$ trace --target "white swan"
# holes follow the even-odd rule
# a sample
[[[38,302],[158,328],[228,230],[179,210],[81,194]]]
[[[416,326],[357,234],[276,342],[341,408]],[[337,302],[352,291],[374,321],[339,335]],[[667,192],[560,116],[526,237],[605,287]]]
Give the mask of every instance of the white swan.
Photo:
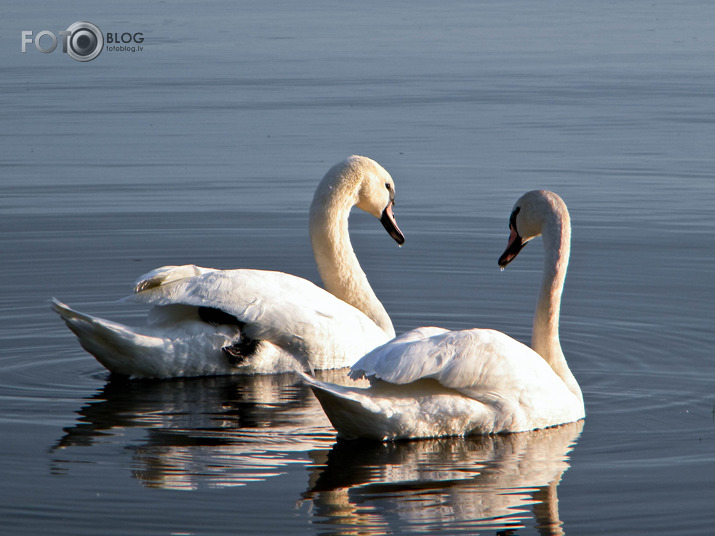
[[[149,313],[147,326],[134,328],[80,313],[53,299],[52,306],[79,339],[82,346],[110,371],[135,378],[158,378],[245,373],[268,373],[348,367],[368,351],[394,337],[392,321],[371,288],[355,256],[348,234],[348,216],[353,205],[378,218],[399,245],[405,241],[393,215],[395,187],[391,176],[376,162],[363,156],[352,156],[330,169],[317,187],[310,211],[310,234],[315,257],[326,291],[304,279],[281,272],[242,269],[234,270],[217,270],[190,265],[161,267],[143,276],[136,282],[135,293],[124,300],[154,305]]]
[[[498,331],[482,329],[451,331],[433,327],[421,328],[405,333],[366,355],[352,367],[350,374],[353,379],[367,377],[372,382],[369,388],[346,387],[325,383],[303,374],[339,435],[346,438],[362,437],[383,440],[524,431],[549,427],[582,419],[585,414],[582,393],[566,362],[559,342],[558,327],[561,296],[570,252],[570,218],[565,204],[556,194],[546,191],[531,191],[521,197],[515,205],[509,221],[510,236],[507,248],[498,261],[502,268],[514,259],[526,242],[541,234],[546,251],[544,276],[534,319],[531,348]]]

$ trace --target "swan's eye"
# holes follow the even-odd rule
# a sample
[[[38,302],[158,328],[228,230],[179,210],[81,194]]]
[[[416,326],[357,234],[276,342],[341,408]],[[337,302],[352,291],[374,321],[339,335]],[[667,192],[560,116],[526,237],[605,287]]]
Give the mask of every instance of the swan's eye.
[[[385,183],[385,186],[388,191],[392,191],[390,190],[392,189],[390,183]]]

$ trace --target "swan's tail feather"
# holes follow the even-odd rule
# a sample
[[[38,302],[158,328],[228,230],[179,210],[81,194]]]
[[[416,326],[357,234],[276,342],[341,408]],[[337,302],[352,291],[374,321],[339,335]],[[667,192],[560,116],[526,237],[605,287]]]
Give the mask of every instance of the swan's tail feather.
[[[160,342],[153,338],[136,333],[126,326],[100,318],[91,316],[72,309],[53,297],[51,307],[64,321],[68,327],[77,337],[82,347],[91,354],[105,367],[111,372],[123,375],[132,376],[136,372],[137,350],[145,349],[151,351]],[[127,352],[127,348],[132,348],[134,352]]]
[[[77,335],[81,340],[85,337],[89,337],[102,331],[118,331],[117,328],[124,328],[124,326],[82,313],[71,308],[53,297],[51,307],[63,319],[71,331]]]
[[[368,389],[353,387],[349,387],[320,381],[313,377],[303,373],[299,373],[303,380],[309,385],[322,407],[326,415],[342,439],[352,439],[360,437],[366,437],[367,430],[375,430],[370,434],[375,439],[380,440],[384,439],[384,434],[380,430],[378,423],[384,420],[385,416],[378,405],[366,393]]]

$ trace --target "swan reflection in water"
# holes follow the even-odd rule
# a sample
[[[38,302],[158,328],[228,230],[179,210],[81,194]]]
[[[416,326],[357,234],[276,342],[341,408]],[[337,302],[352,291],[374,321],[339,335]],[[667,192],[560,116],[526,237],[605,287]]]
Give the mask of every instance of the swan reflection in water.
[[[340,526],[339,534],[363,534],[366,530],[384,533],[408,527],[419,532],[431,532],[446,528],[471,533],[475,530],[498,530],[505,534],[526,526],[526,520],[533,518],[539,534],[564,535],[558,511],[557,487],[568,466],[568,456],[582,430],[583,420],[553,428],[507,435],[432,439],[406,442],[382,443],[355,441],[340,441],[329,451],[322,450],[310,452],[315,464],[311,471],[309,489],[303,496],[304,501],[310,503],[313,523]]]
[[[242,485],[281,474],[289,463],[309,464],[306,451],[319,448],[327,449],[334,441],[334,431],[307,387],[293,374],[212,377],[169,381],[131,381],[112,379],[79,410],[77,424],[68,428],[52,449],[55,454],[54,471],[62,473],[67,471],[73,458],[87,462],[87,456],[69,448],[83,446],[99,449],[119,446],[133,451],[132,474],[149,488],[191,489]],[[336,371],[321,371],[320,375],[334,381],[348,381],[344,370]]]
[[[111,380],[80,408],[77,420],[54,445],[53,471],[62,475],[70,470],[73,462],[83,463],[105,459],[106,450],[131,452],[130,471],[145,487],[184,490],[247,485],[286,473],[288,465],[304,464],[309,472],[308,490],[295,490],[296,501],[310,507],[310,520],[330,532],[344,534],[387,531],[407,526],[427,532],[443,528],[472,533],[477,529],[513,530],[525,526],[527,519],[535,518],[540,534],[563,534],[558,514],[557,486],[568,465],[568,455],[584,426],[582,421],[550,429],[499,436],[437,439],[390,443],[335,441],[335,434],[316,399],[294,374],[220,377],[155,382]],[[350,382],[343,371],[320,371],[321,380],[333,382]]]

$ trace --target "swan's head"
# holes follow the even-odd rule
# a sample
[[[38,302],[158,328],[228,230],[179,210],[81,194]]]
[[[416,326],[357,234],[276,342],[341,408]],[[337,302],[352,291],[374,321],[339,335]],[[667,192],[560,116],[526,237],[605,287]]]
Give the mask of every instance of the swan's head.
[[[385,169],[372,159],[362,156],[354,155],[335,165],[327,172],[317,189],[311,207],[311,221],[320,221],[333,210],[337,210],[347,218],[351,207],[356,206],[379,219],[392,238],[400,245],[404,243],[405,238],[397,225],[393,211],[395,200],[395,187],[393,179]]]
[[[357,197],[355,206],[379,219],[386,230],[395,241],[401,245],[405,242],[405,238],[397,224],[393,210],[395,203],[395,184],[389,173],[375,161],[366,157],[358,156],[351,156],[346,160],[346,164],[354,168],[357,173],[358,180]]]
[[[526,193],[514,204],[509,220],[509,229],[510,233],[507,246],[505,250],[499,259],[498,264],[502,269],[512,261],[529,241],[541,235],[547,223],[559,218],[568,217],[566,206],[562,199],[555,193],[544,190],[535,190]]]

